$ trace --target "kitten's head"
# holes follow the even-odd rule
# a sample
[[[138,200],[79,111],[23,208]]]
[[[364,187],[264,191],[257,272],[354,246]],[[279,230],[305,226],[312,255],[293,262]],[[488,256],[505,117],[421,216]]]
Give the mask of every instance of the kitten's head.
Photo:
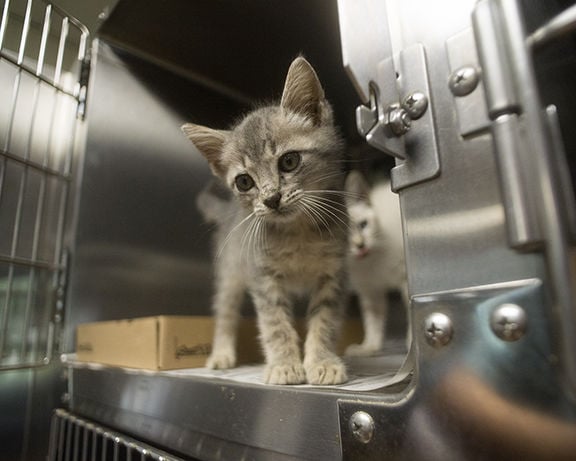
[[[207,160],[213,173],[222,180],[235,194],[242,205],[260,217],[272,220],[288,220],[305,213],[301,201],[318,199],[309,197],[325,190],[341,190],[343,186],[343,150],[339,135],[333,124],[332,110],[325,98],[323,90],[314,70],[304,58],[298,57],[292,63],[288,72],[280,104],[256,109],[248,114],[229,130],[217,130],[193,124],[186,124],[181,128]]]
[[[352,255],[359,259],[366,257],[375,247],[378,243],[379,224],[369,196],[370,188],[368,184],[360,172],[356,171],[351,171],[346,178],[346,189],[347,195],[346,204],[349,216],[349,241],[350,251]]]

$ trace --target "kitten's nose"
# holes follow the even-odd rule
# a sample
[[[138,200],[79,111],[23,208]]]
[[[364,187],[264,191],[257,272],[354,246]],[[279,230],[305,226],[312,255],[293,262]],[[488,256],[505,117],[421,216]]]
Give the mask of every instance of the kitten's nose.
[[[276,193],[267,198],[263,200],[263,203],[268,207],[272,209],[278,209],[278,208],[280,204],[281,197],[282,197],[280,192],[276,192]]]

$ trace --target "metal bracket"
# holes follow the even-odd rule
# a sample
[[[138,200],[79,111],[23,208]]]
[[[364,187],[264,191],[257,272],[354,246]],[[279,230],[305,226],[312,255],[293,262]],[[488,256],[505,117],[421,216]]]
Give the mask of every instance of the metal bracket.
[[[514,246],[530,249],[540,244],[545,247],[547,266],[559,333],[557,342],[563,377],[572,391],[576,390],[576,333],[576,308],[573,284],[576,268],[569,255],[569,242],[574,224],[573,214],[567,218],[566,206],[570,207],[573,197],[560,189],[568,187],[567,178],[558,174],[564,168],[557,163],[561,155],[561,145],[555,138],[559,135],[552,110],[545,111],[540,100],[532,57],[529,52],[532,41],[527,39],[519,1],[478,0],[472,14],[473,27],[482,70],[488,115],[491,122],[497,157],[501,165],[511,166],[510,175],[504,170],[501,179],[505,207],[514,213],[507,213],[507,226]],[[509,155],[516,156],[512,163],[506,162]]]
[[[440,173],[439,153],[437,144],[433,111],[429,103],[431,93],[428,78],[425,51],[421,44],[415,44],[403,50],[394,57],[387,58],[378,64],[376,82],[370,82],[370,107],[358,106],[356,116],[358,130],[372,146],[396,158],[396,167],[392,169],[391,176],[392,189],[396,191],[435,177]]]
[[[468,87],[468,91],[458,93],[452,84],[451,89],[455,96],[454,102],[458,119],[460,135],[464,137],[487,131],[490,127],[490,121],[487,115],[484,86],[481,80],[480,64],[477,56],[473,30],[470,27],[446,40],[446,46],[450,67],[451,77],[455,78],[467,71],[475,72],[476,78],[475,84]]]

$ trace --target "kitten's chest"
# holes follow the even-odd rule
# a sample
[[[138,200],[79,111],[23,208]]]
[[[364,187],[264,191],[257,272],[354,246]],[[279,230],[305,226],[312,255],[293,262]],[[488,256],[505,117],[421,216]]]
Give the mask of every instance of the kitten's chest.
[[[316,281],[318,277],[328,273],[334,274],[340,271],[343,266],[346,246],[346,240],[344,236],[331,234],[330,237],[309,232],[302,231],[294,234],[278,234],[270,237],[260,259],[261,266],[269,273],[282,276],[286,283],[291,284],[295,290],[305,288]]]

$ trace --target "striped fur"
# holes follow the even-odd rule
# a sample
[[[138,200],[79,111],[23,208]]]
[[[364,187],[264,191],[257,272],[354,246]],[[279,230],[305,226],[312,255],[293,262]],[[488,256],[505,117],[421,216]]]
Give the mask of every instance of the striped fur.
[[[348,222],[344,200],[344,153],[341,139],[333,123],[332,112],[313,68],[301,56],[293,62],[288,73],[280,105],[261,107],[251,112],[227,132],[189,124],[182,129],[208,161],[214,174],[232,191],[233,199],[226,201],[207,191],[198,199],[207,216],[213,218],[213,209],[221,210],[216,238],[216,285],[213,309],[216,317],[214,350],[207,364],[213,368],[230,368],[236,364],[235,343],[240,304],[245,288],[250,293],[257,313],[261,341],[266,360],[265,382],[272,384],[336,384],[346,381],[346,369],[333,350],[343,309],[345,276],[344,271]],[[294,327],[293,300],[302,295],[309,296],[308,329],[302,352],[299,338]]]

